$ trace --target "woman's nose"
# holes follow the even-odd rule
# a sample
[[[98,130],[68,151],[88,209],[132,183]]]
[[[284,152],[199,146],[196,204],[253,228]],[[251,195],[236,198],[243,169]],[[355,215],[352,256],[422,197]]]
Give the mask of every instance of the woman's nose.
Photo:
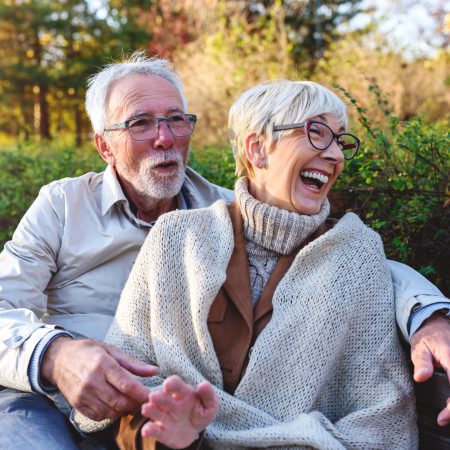
[[[330,145],[330,146],[321,152],[321,157],[322,157],[328,161],[331,162],[339,163],[344,161],[344,155],[341,149],[337,143],[336,139],[335,137]]]

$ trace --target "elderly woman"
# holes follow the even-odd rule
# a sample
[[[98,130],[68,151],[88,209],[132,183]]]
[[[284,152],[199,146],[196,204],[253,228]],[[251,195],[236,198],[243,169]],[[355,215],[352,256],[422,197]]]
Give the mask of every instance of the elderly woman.
[[[308,82],[279,81],[259,85],[242,94],[231,108],[229,118],[230,135],[237,166],[236,201],[229,206],[222,200],[207,209],[171,212],[160,219],[144,245],[125,288],[107,342],[159,368],[158,376],[145,381],[152,391],[142,410],[143,417],[151,419],[142,429],[142,434],[173,448],[205,446],[220,449],[263,448],[372,449],[415,449],[417,444],[413,394],[408,370],[397,336],[394,317],[393,288],[380,237],[351,212],[337,222],[328,218],[330,206],[326,196],[345,166],[358,152],[359,140],[347,131],[346,107],[336,95],[319,84]],[[76,416],[84,431],[98,430],[98,424]],[[202,445],[195,435],[205,429]]]

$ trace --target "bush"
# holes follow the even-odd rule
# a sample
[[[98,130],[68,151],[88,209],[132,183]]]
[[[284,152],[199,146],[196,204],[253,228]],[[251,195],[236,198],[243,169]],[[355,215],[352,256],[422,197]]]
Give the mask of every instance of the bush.
[[[96,171],[103,170],[105,164],[91,146],[77,150],[71,147],[52,143],[37,143],[28,142],[19,143],[15,149],[0,149],[0,246],[3,247],[4,243],[11,238],[13,232],[22,217],[37,195],[42,186],[54,180],[66,177],[74,177],[89,171]]]
[[[347,165],[335,188],[335,198],[342,209],[355,211],[369,225],[380,233],[384,241],[386,254],[389,258],[403,262],[415,268],[441,288],[448,297],[450,290],[450,282],[447,278],[450,241],[450,195],[449,186],[450,160],[449,156],[450,140],[448,123],[425,123],[418,116],[402,123],[392,112],[387,101],[376,84],[372,84],[368,89],[375,97],[383,119],[378,123],[368,120],[366,110],[344,89],[336,85],[355,108],[358,114],[357,132],[363,140],[362,149],[355,159]]]
[[[234,189],[234,185],[236,178],[234,174],[235,168],[235,163],[231,148],[216,148],[206,148],[192,151],[190,155],[189,166],[200,173],[207,179],[213,183],[229,189]]]
[[[418,270],[437,285],[448,297],[450,293],[450,282],[446,276],[450,242],[449,155],[450,141],[447,123],[425,123],[417,117],[401,123],[390,111],[377,86],[372,84],[370,91],[377,99],[384,121],[377,123],[368,120],[365,109],[346,91],[338,87],[354,106],[358,115],[358,122],[355,126],[355,133],[362,138],[362,148],[356,158],[346,166],[331,195],[332,213],[338,217],[347,211],[354,211],[370,226],[379,232],[384,240],[386,253],[389,258],[404,262]],[[41,186],[53,180],[69,176],[77,176],[90,170],[101,171],[105,165],[91,146],[76,151],[68,145],[21,144],[14,150],[0,152],[0,245],[10,238],[18,222],[37,194]],[[190,158],[190,166],[214,183],[232,189],[235,181],[233,156],[229,148],[216,147],[192,151]]]

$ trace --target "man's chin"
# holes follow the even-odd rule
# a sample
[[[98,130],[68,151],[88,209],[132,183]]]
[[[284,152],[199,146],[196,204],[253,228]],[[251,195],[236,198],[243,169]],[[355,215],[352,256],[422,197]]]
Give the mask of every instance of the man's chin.
[[[184,170],[182,175],[181,174],[176,177],[170,177],[166,176],[160,177],[152,177],[150,184],[148,181],[144,184],[144,188],[141,193],[147,197],[156,200],[170,199],[178,195],[184,182]]]

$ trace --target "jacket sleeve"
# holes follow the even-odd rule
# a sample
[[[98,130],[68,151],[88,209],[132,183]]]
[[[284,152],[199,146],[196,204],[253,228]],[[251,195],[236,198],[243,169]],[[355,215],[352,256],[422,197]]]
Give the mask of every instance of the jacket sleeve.
[[[61,242],[64,209],[61,199],[56,195],[50,195],[48,187],[42,188],[39,195],[25,215],[18,226],[11,241],[5,244],[4,250],[0,255],[0,385],[27,391],[32,389],[28,378],[27,371],[30,359],[37,344],[46,334],[55,329],[55,326],[43,324],[40,319],[47,310],[47,296],[45,291],[51,277],[56,270],[56,261]]]
[[[397,322],[405,341],[409,342],[408,324],[412,313],[416,310],[435,303],[447,303],[450,308],[450,300],[445,297],[435,286],[424,277],[409,266],[392,260],[388,260],[389,267],[394,286],[394,290]]]

